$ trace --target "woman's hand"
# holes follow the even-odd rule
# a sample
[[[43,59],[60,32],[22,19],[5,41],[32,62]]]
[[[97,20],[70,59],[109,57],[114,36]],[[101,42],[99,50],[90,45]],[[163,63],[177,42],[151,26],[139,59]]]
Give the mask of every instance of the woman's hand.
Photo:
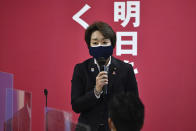
[[[103,86],[108,84],[108,76],[106,71],[102,71],[97,75],[96,80],[96,90],[97,92],[101,92],[103,88]]]

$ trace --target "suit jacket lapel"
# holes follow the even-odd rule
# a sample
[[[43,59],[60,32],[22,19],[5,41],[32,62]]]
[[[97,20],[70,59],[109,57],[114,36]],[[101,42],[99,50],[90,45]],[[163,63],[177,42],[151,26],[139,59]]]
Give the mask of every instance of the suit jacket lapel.
[[[93,82],[93,84],[96,84],[96,76],[98,75],[99,71],[97,66],[94,62],[94,60],[95,59],[91,58],[88,65],[88,69],[90,76],[90,78]]]
[[[111,57],[111,63],[109,68],[108,77],[108,82],[109,80],[108,85],[108,92],[109,94],[112,90],[114,84],[116,80],[117,75],[118,77],[119,71],[117,65],[117,63],[115,59],[116,58]]]

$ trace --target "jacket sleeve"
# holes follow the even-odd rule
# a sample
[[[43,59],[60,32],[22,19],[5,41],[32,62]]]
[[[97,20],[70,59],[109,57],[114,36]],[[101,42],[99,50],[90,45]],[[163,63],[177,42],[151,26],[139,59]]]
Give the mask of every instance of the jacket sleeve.
[[[128,92],[132,92],[134,95],[139,97],[138,88],[136,79],[132,65],[129,64],[128,67],[128,74],[126,84],[126,91]]]
[[[85,91],[84,83],[83,83],[82,79],[84,74],[82,74],[81,65],[77,64],[74,69],[73,77],[72,77],[71,94],[71,98],[72,110],[77,113],[78,113],[90,110],[91,108],[95,107],[95,106],[99,100],[100,99],[97,99],[94,93],[94,89],[93,87],[90,91],[86,92]]]

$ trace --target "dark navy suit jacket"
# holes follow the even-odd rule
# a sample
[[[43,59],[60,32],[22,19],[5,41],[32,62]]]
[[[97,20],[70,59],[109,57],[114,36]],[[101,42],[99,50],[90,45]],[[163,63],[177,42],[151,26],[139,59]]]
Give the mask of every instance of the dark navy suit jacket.
[[[94,60],[95,59],[91,58],[75,66],[72,80],[71,97],[72,110],[77,113],[81,113],[77,122],[82,123],[90,126],[92,131],[97,131],[98,125],[105,125],[105,126],[108,130],[108,102],[113,95],[122,92],[131,92],[138,96],[138,89],[136,80],[135,75],[133,69],[131,65],[123,62],[113,57],[111,57],[111,63],[109,67],[108,78],[109,83],[108,83],[107,87],[108,91],[107,95],[102,94],[100,98],[98,100],[96,97],[94,93],[94,88],[96,84],[96,76],[98,75],[99,71],[96,64],[95,65]]]

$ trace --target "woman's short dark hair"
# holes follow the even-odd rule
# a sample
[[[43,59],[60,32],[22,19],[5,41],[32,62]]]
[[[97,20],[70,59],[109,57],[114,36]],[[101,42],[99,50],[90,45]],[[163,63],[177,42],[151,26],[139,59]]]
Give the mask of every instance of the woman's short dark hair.
[[[95,31],[100,31],[104,37],[111,40],[111,45],[112,43],[113,48],[115,48],[116,42],[116,34],[111,27],[111,25],[110,27],[107,23],[101,22],[95,22],[92,24],[86,29],[85,34],[85,40],[88,47],[90,47],[90,42],[92,33]]]

